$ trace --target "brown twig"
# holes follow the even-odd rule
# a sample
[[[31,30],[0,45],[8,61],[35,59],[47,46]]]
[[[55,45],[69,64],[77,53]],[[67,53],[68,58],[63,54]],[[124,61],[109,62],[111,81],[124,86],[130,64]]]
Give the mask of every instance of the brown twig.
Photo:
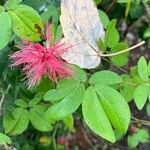
[[[133,117],[131,117],[131,118],[134,123],[140,123],[141,125],[150,126],[150,121],[140,119]]]
[[[119,55],[130,51],[146,43],[144,42],[146,41],[143,41],[129,48],[125,49],[121,51],[108,54],[104,54],[100,53],[99,55],[102,57],[111,57]]]
[[[106,11],[106,13],[111,13],[115,6],[117,2],[118,1],[114,0],[113,1],[110,5]]]

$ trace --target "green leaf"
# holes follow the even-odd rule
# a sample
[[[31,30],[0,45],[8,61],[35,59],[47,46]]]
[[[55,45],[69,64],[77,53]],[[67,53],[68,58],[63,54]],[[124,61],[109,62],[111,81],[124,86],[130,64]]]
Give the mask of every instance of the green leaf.
[[[99,45],[100,51],[101,51],[105,52],[107,48],[106,44],[105,44],[101,38],[99,40]]]
[[[143,81],[139,75],[136,75],[132,77],[132,80],[135,85],[139,85],[139,84],[143,83]]]
[[[24,108],[27,108],[28,104],[23,100],[21,99],[17,99],[15,102],[16,105]]]
[[[130,136],[128,136],[128,144],[131,148],[135,148],[138,144],[139,142],[144,143],[148,142],[149,140],[149,134],[147,130],[143,129],[138,129],[138,131],[134,134]]]
[[[0,51],[0,74],[1,78],[3,75],[2,75],[4,71],[4,70],[8,69],[8,65],[10,62],[9,61],[9,57],[11,49],[10,47],[6,46],[5,48]]]
[[[9,43],[11,36],[12,32],[11,27],[11,20],[9,16],[6,12],[2,12],[1,14],[0,12],[0,50],[4,48],[5,47],[7,47],[5,46]]]
[[[107,30],[106,31],[106,43],[109,48],[111,48],[115,46],[119,41],[119,34],[115,26],[116,26],[116,20],[113,19],[108,26]]]
[[[53,44],[59,41],[62,37],[63,36],[62,29],[61,25],[58,25],[54,23],[52,23],[51,30],[52,34],[51,43]]]
[[[94,0],[97,5],[101,3],[103,1],[101,0]]]
[[[128,53],[120,54],[121,55],[111,57],[110,59],[112,63],[120,67],[121,67],[127,64],[128,60],[128,54],[130,53],[126,52]],[[122,50],[129,48],[128,47],[127,43],[123,42],[121,42],[116,45],[111,49],[111,53],[118,52]]]
[[[7,135],[0,133],[0,145],[7,144],[11,144],[13,142],[11,140]]]
[[[148,28],[144,31],[144,36],[143,34],[144,38],[150,38],[150,27]]]
[[[71,68],[72,68],[74,72],[73,71],[74,75],[73,77],[81,82],[86,82],[87,78],[87,74],[86,74],[85,70],[84,70],[79,67],[75,65],[72,65]]]
[[[115,73],[111,71],[107,70],[103,70],[105,71],[100,71],[93,74],[90,79],[90,84],[95,84],[93,85],[98,84],[113,85],[121,83],[123,81],[121,77]]]
[[[47,109],[47,107],[41,105],[38,105],[34,106],[31,110],[30,108],[29,114],[30,120],[32,124],[36,129],[44,132],[49,131],[51,131],[53,128],[49,120],[44,117],[44,114]]]
[[[12,115],[6,115],[4,119],[4,123],[5,133],[8,134],[13,135],[20,134],[24,132],[28,126],[29,122],[29,118],[28,111],[26,109],[20,108],[16,108],[12,113]]]
[[[40,97],[35,97],[31,100],[30,101],[28,105],[30,107],[32,107],[36,105],[40,102],[42,98]]]
[[[117,130],[114,131],[117,142],[118,141],[119,141],[123,139],[124,138],[124,134],[121,133]]]
[[[132,134],[134,135],[129,135],[128,138],[128,144],[130,148],[135,148],[138,144],[139,142],[137,134]]]
[[[130,68],[130,73],[131,77],[137,76],[138,74],[138,67],[136,66],[134,66]]]
[[[132,19],[136,19],[140,18],[143,14],[144,13],[144,9],[142,8],[145,8],[141,5],[134,4],[132,5],[131,6],[130,11],[130,15]],[[129,0],[131,1],[133,0]]]
[[[0,12],[1,14],[4,10],[4,6],[3,8],[0,4]]]
[[[76,85],[76,88],[69,94],[63,99],[59,102],[53,105],[46,111],[45,116],[50,119],[55,120],[59,120],[66,117],[76,111],[81,103],[85,89],[85,88],[84,84],[80,83],[82,84]]]
[[[100,10],[99,9],[99,14],[104,28],[106,29],[107,27],[110,23],[110,21],[107,15],[104,11]]]
[[[149,60],[148,67],[148,76],[150,76],[150,62]]]
[[[58,42],[62,37],[63,33],[62,34],[62,29],[61,25],[58,25],[56,30],[55,35],[54,43]]]
[[[138,138],[141,143],[145,143],[148,142],[150,137],[148,131],[144,129],[139,129],[137,133]]]
[[[33,8],[37,11],[41,13],[42,12],[46,10],[44,9],[46,9],[48,4],[47,1],[48,0],[23,0],[23,4],[27,5]],[[51,3],[50,0],[49,2]]]
[[[127,102],[130,102],[133,98],[134,91],[136,87],[135,88],[136,84],[135,85],[129,75],[124,74],[124,75],[121,76],[123,80],[123,81],[120,85],[120,91],[121,95],[125,98]]]
[[[150,100],[150,92],[149,90],[148,96],[149,102]]]
[[[42,33],[43,29],[43,24],[40,17],[36,11],[32,8],[26,5],[19,5],[13,10],[9,10],[8,12],[11,17],[12,22],[12,26],[13,30],[19,37],[24,38],[31,41],[40,41],[41,37],[40,37]]]
[[[124,98],[121,95],[118,91],[108,86],[104,85],[98,85],[98,83],[95,87],[96,90],[100,101],[105,112],[111,123],[115,129],[119,131],[119,132],[125,134],[127,130],[129,125],[131,116],[130,114],[130,110],[128,105]]]
[[[85,93],[82,104],[82,110],[84,119],[86,123],[91,129],[93,131],[100,136],[105,139],[113,143],[116,141],[114,133],[110,123],[105,113],[97,96],[94,88],[92,86],[88,88]]]
[[[147,63],[144,57],[142,56],[138,62],[138,72],[139,76],[144,80],[142,81],[148,81],[148,68]]]
[[[48,78],[43,77],[41,81],[40,82],[40,83],[36,88],[38,92],[45,92],[45,93],[49,90],[53,88],[53,84],[51,80]]]
[[[54,44],[55,42],[55,36],[57,29],[57,25],[54,23],[52,23],[51,26],[51,34],[52,32],[51,40],[51,44]]]
[[[134,95],[134,100],[136,105],[139,110],[141,110],[144,106],[146,102],[150,89],[150,88],[149,84],[145,83],[140,84],[135,90]]]
[[[129,13],[131,7],[132,1],[133,0],[128,0],[126,6],[125,16],[127,17]]]
[[[70,93],[70,92],[80,83],[75,80],[71,78],[67,78],[69,79],[65,79],[63,80],[58,84],[56,89],[53,89],[47,92],[44,96],[44,100],[47,101],[52,101],[52,102],[61,100],[62,99]]]
[[[67,127],[71,130],[72,130],[74,126],[74,123],[73,116],[71,115],[68,116],[63,119],[63,121]]]
[[[21,1],[22,3],[22,0],[8,0],[5,5],[7,9],[15,9],[18,5]]]
[[[47,10],[42,13],[41,16],[42,19],[45,24],[47,21],[48,20],[52,17],[53,22],[57,25],[59,21],[59,16],[60,14],[57,8],[53,5],[49,5],[47,8]]]

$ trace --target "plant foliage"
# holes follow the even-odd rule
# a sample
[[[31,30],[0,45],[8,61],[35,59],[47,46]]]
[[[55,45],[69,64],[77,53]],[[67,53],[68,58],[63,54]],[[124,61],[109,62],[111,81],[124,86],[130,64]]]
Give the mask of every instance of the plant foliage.
[[[123,67],[129,62],[129,52],[127,51],[119,55],[111,56],[111,54],[117,53],[128,48],[128,44],[121,36],[117,28],[119,19],[111,19],[104,10],[97,10],[97,6],[105,6],[105,2],[101,0],[95,0],[95,5],[93,0],[87,0],[86,2],[82,0],[70,0],[74,3],[71,3],[67,0],[61,0],[61,2],[43,1],[36,0],[36,2],[25,0],[9,0],[4,4],[1,3],[0,10],[0,98],[0,122],[2,127],[0,129],[0,145],[7,145],[13,143],[15,138],[33,130],[38,133],[52,134],[55,139],[58,123],[63,124],[71,131],[75,132],[74,123],[74,116],[79,116],[83,119],[84,125],[88,127],[96,134],[109,142],[114,143],[118,140],[116,133],[123,135],[127,134],[129,139],[127,141],[130,148],[136,147],[139,142],[146,143],[149,138],[149,134],[147,130],[140,127],[132,134],[128,134],[132,117],[132,109],[129,105],[132,100],[140,111],[146,106],[148,116],[150,116],[150,104],[146,104],[147,100],[150,99],[150,62],[147,62],[144,56],[141,56],[136,65],[129,68],[129,72],[121,73],[116,71],[110,66],[114,66],[118,68]],[[51,37],[49,44],[54,44],[62,39],[68,44],[67,51],[61,55],[61,59],[67,61],[69,67],[73,71],[73,75],[57,81],[51,81],[49,77],[43,76],[39,83],[34,88],[28,88],[26,80],[25,74],[21,72],[22,66],[17,67],[11,66],[12,62],[9,56],[23,47],[22,42],[36,42],[46,47],[45,38],[45,30],[44,26],[47,22],[51,22],[51,31],[48,31]],[[131,18],[138,18],[143,11],[141,1],[133,1],[117,0],[118,4],[122,7],[126,6],[125,11],[126,18],[130,15]],[[149,37],[149,30],[147,29],[144,34],[145,38]],[[140,10],[139,14],[136,14],[137,10]],[[46,59],[44,53],[42,58]],[[35,70],[40,70],[40,68],[35,68]],[[109,56],[105,59],[105,55]],[[55,148],[55,141],[53,141],[54,145]],[[86,7],[88,9],[82,9]],[[148,3],[148,1],[143,3]]]

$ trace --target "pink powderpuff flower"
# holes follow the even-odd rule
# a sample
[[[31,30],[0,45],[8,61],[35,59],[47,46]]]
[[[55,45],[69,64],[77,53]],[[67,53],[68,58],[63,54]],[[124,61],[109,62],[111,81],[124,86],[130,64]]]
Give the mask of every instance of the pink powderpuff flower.
[[[41,79],[43,75],[48,77],[52,80],[56,82],[58,81],[58,78],[64,78],[68,76],[72,76],[73,74],[72,70],[71,69],[66,62],[61,59],[61,55],[68,50],[69,50],[70,46],[66,46],[61,40],[58,42],[52,45],[50,44],[51,38],[51,27],[47,22],[46,29],[46,36],[45,34],[46,42],[46,47],[45,47],[38,43],[29,42],[27,41],[23,41],[22,45],[19,45],[18,48],[21,49],[10,56],[13,61],[15,62],[11,65],[14,66],[23,65],[23,71],[26,75],[26,77],[28,80],[28,84],[29,88],[34,87]]]

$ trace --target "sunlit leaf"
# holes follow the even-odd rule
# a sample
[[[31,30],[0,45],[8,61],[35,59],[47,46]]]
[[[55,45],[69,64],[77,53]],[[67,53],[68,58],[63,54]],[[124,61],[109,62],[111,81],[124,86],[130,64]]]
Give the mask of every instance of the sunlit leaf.
[[[127,52],[128,53],[120,54],[121,55],[111,57],[110,59],[112,63],[120,67],[121,67],[127,64],[128,63],[128,59],[129,53]],[[127,43],[121,42],[119,43],[113,47],[112,46],[111,53],[112,53],[120,51],[128,48],[128,47]]]
[[[16,108],[12,113],[12,115],[6,115],[4,119],[4,125],[3,123],[5,131],[6,134],[15,135],[23,133],[26,129],[28,127],[29,119],[28,111],[22,108]]]
[[[81,104],[85,89],[85,87],[82,83],[77,86],[76,87],[72,92],[65,97],[60,102],[56,103],[49,108],[45,113],[45,116],[50,119],[54,120],[58,120],[66,117],[76,111],[80,104]]]
[[[99,99],[105,112],[111,123],[113,127],[121,133],[125,134],[127,130],[129,125],[131,116],[129,107],[127,103],[124,98],[123,98],[119,92],[112,88],[108,86],[104,85],[98,85],[98,83],[95,87],[98,94]]]
[[[134,99],[135,103],[139,110],[141,110],[144,106],[148,97],[150,89],[150,87],[147,83],[143,83],[139,85],[135,90],[134,95]]]
[[[93,74],[90,79],[90,83],[93,84],[98,84],[113,85],[118,84],[122,82],[123,81],[121,77],[115,73],[111,71],[107,70],[102,70],[104,71],[100,71]]]
[[[13,142],[11,140],[7,135],[0,133],[0,145],[5,144],[11,144]]]
[[[18,5],[16,9],[12,10],[9,10],[8,12],[11,17],[12,23],[12,27],[14,32],[20,37],[28,40],[35,41],[39,41],[41,39],[41,35],[43,31],[43,24],[40,17],[36,11],[32,8],[26,5]]]
[[[21,1],[22,3],[22,0],[8,0],[5,5],[7,9],[15,9],[18,5]]]
[[[49,90],[44,96],[44,100],[47,101],[53,101],[51,102],[57,101],[62,99],[73,91],[79,83],[80,82],[78,82],[75,80],[70,78],[68,79],[63,80],[58,84],[56,89]]]
[[[113,20],[109,23],[109,24],[107,28],[106,35],[106,39],[105,40],[108,47],[111,48],[115,46],[116,46],[116,45],[119,41],[119,34],[116,28],[116,23],[117,23],[115,19]]]
[[[110,22],[110,21],[107,15],[104,11],[100,10],[99,13],[102,23],[105,29],[106,29]]]
[[[11,36],[12,32],[11,27],[11,20],[9,16],[6,12],[2,12],[1,14],[0,12],[0,50],[4,48],[5,47],[7,47],[5,46],[9,43]]]
[[[47,109],[47,107],[41,105],[38,105],[34,106],[31,110],[30,108],[29,114],[30,120],[33,126],[37,129],[44,132],[47,131],[49,131],[53,129],[52,124],[51,126],[50,120],[46,119],[44,116],[44,114]]]
[[[95,90],[93,87],[89,87],[86,91],[85,96],[84,95],[82,106],[83,116],[86,123],[91,129],[92,130],[97,134],[103,138],[113,143],[116,141],[115,136],[112,128],[110,123],[102,106],[99,100]]]
[[[148,70],[147,63],[144,57],[141,57],[139,61],[138,62],[138,73],[141,78],[145,81],[148,81]]]
[[[24,108],[27,108],[27,104],[24,100],[20,99],[17,99],[15,102],[16,105]]]

